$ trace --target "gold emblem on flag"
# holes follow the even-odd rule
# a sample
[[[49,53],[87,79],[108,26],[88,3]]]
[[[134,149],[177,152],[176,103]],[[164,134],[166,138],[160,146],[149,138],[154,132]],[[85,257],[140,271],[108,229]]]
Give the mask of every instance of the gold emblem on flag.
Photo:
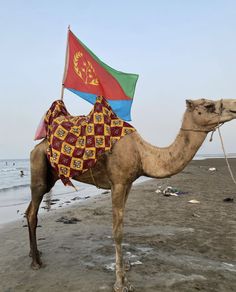
[[[85,84],[88,84],[98,86],[99,84],[98,78],[97,78],[95,70],[90,61],[84,59],[83,57],[83,53],[79,51],[74,54],[73,60],[74,70],[76,74],[80,77]]]

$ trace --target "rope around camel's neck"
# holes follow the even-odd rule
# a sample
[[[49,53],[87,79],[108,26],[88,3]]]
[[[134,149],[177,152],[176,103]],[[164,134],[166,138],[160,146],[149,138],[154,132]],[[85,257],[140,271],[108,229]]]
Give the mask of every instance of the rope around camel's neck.
[[[224,145],[222,136],[220,131],[220,127],[218,127],[218,131],[221,143],[222,148],[224,155],[224,157],[226,161],[226,163],[228,167],[229,172],[234,183],[235,185],[236,183],[236,181],[231,168],[228,160]]]

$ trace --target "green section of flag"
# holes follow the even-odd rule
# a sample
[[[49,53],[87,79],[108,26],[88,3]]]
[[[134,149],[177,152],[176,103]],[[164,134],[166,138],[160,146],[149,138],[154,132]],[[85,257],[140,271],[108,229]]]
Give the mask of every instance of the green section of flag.
[[[78,42],[80,42],[83,46],[92,56],[103,68],[107,71],[117,80],[124,91],[126,95],[132,99],[134,96],[136,84],[137,81],[139,76],[136,74],[129,73],[125,73],[120,71],[118,71],[112,68],[103,62],[82,42],[77,38]]]

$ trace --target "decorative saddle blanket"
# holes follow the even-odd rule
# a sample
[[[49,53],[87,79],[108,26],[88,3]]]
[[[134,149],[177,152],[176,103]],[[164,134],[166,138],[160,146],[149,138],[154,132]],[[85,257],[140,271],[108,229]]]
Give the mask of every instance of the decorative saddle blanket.
[[[94,166],[100,155],[107,151],[111,150],[113,145],[124,136],[135,131],[135,129],[129,124],[116,116],[107,102],[106,99],[100,96],[97,99],[92,110],[88,116],[82,116],[74,117],[69,114],[65,106],[63,101],[59,100],[55,101],[47,112],[44,120],[46,125],[47,139],[49,143],[49,147],[47,152],[48,158],[51,164],[56,170],[60,178],[65,185],[73,185],[70,180],[70,179],[83,173]]]

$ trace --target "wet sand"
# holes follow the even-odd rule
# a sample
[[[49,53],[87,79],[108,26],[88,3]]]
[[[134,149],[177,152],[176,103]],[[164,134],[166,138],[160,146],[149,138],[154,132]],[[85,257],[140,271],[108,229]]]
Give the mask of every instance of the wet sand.
[[[128,199],[125,216],[124,241],[123,247],[125,258],[131,260],[132,268],[127,274],[130,281],[135,287],[135,291],[145,291],[149,292],[184,291],[188,292],[195,291],[236,291],[236,188],[230,177],[224,159],[210,159],[206,160],[194,161],[181,173],[168,179],[158,180],[151,180],[133,187]],[[31,291],[49,292],[72,291],[86,292],[101,291],[112,291],[112,286],[115,280],[114,267],[114,247],[112,237],[112,218],[110,193],[69,206],[39,216],[38,238],[39,248],[42,252],[43,267],[37,271],[30,270],[30,263],[28,241],[28,230],[24,226],[25,222],[19,221],[5,225],[0,230],[0,291],[6,292]],[[156,189],[163,189],[170,185],[182,194],[178,196],[165,196],[161,193],[156,193]],[[230,159],[232,170],[236,175],[236,159]],[[76,218],[74,224],[65,224],[66,219]],[[189,200],[198,200],[198,204],[190,204]],[[216,171],[209,171],[209,167],[215,167]]]

